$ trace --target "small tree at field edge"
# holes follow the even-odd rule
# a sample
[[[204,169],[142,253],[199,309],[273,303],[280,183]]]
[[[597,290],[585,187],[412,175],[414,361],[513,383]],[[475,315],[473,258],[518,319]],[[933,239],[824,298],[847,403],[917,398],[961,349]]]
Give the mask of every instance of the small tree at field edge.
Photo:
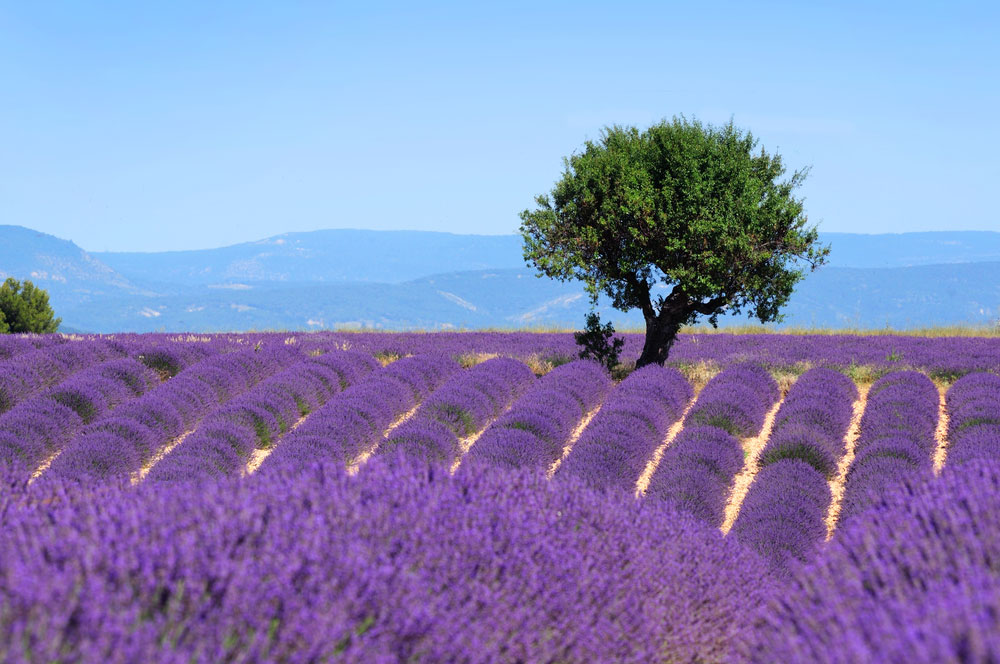
[[[807,268],[811,270],[825,263],[830,248],[819,244],[816,228],[808,226],[802,201],[792,194],[805,178],[806,170],[797,171],[785,180],[781,157],[757,149],[757,139],[730,123],[720,127],[676,117],[641,131],[633,127],[605,127],[599,142],[586,141],[583,151],[564,160],[564,173],[549,195],[536,196],[537,208],[520,214],[525,259],[543,275],[563,280],[582,279],[594,304],[603,292],[621,312],[639,308],[645,319],[645,344],[636,366],[664,363],[680,327],[706,315],[714,327],[720,314],[748,312],[762,322],[780,321],[780,311]]]

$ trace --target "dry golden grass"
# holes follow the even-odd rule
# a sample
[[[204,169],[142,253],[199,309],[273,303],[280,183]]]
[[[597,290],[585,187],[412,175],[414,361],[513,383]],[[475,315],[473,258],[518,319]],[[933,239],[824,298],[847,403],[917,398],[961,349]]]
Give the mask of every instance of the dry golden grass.
[[[827,539],[833,536],[839,517],[843,499],[846,476],[855,455],[857,442],[860,435],[860,424],[866,405],[871,384],[858,384],[858,397],[853,404],[852,415],[845,437],[845,452],[838,464],[837,472],[830,481],[831,501],[826,519]]]
[[[466,353],[458,356],[457,360],[460,366],[465,369],[473,367],[489,359],[499,357],[499,353]]]
[[[686,326],[681,328],[680,334],[734,334],[743,335],[747,334],[806,335],[829,336],[833,335],[884,336],[951,337],[1000,337],[1000,325],[962,325],[917,327],[905,329],[885,328],[820,328],[799,326],[778,328],[773,326],[748,324],[713,328],[709,326]]]
[[[390,352],[385,352],[379,352],[374,355],[375,359],[379,362],[382,367],[384,367],[406,356],[398,353]]]
[[[696,394],[699,393],[706,383],[721,371],[721,367],[715,362],[703,360],[695,363],[686,363],[675,366],[684,376],[692,386]]]

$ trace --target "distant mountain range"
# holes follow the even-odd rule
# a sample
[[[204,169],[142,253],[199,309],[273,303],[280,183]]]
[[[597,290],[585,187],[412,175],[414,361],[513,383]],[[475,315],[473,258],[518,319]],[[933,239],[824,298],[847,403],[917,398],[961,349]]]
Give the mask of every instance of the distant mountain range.
[[[208,250],[149,253],[88,253],[72,242],[18,226],[0,226],[0,277],[27,278],[49,291],[51,302],[66,331],[109,332],[258,330],[271,329],[312,330],[348,327],[444,329],[493,327],[580,326],[590,305],[580,285],[538,278],[524,264],[519,236],[486,236],[406,231],[332,230],[285,234],[255,242]],[[785,311],[785,324],[822,327],[898,327],[958,324],[993,324],[1000,318],[1000,232],[936,232],[881,235],[826,233],[820,239],[832,245],[831,263],[807,277],[799,286]],[[622,325],[642,323],[639,313],[622,314],[601,303],[602,316]],[[744,318],[728,317],[720,323],[747,322]]]

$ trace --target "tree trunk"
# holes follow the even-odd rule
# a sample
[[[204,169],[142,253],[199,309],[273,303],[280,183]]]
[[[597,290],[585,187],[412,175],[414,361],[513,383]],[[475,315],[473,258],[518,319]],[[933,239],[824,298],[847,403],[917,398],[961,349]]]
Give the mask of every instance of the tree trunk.
[[[646,315],[646,333],[644,346],[641,354],[636,364],[637,369],[650,364],[657,364],[662,366],[666,360],[680,328],[682,321],[676,317],[670,316],[668,311],[664,310],[658,315]]]

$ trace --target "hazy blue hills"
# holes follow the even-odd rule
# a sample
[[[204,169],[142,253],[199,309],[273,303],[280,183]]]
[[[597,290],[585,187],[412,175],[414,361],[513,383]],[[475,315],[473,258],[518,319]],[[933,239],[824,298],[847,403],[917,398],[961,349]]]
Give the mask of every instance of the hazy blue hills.
[[[303,233],[288,233],[255,242],[238,244],[218,249],[153,253],[93,253],[92,256],[119,272],[138,280],[191,285],[239,281],[316,282],[335,282],[356,281],[398,283],[437,273],[482,269],[524,267],[520,239],[516,236],[491,236],[405,231],[323,230]]]
[[[536,278],[523,264],[519,237],[416,232],[337,230],[285,234],[264,240],[211,250],[152,253],[88,253],[71,242],[17,226],[0,226],[0,276],[27,278],[49,291],[52,303],[67,330],[102,332],[127,331],[203,331],[265,329],[312,330],[351,327],[446,329],[487,327],[580,326],[589,304],[580,285]],[[829,327],[900,327],[969,323],[990,325],[1000,319],[1000,232],[944,232],[885,235],[824,234],[823,240],[832,244],[831,264],[806,278],[786,309],[786,324]],[[639,314],[624,315],[602,305],[602,314],[620,323],[642,324]],[[723,318],[723,324],[745,319]]]

